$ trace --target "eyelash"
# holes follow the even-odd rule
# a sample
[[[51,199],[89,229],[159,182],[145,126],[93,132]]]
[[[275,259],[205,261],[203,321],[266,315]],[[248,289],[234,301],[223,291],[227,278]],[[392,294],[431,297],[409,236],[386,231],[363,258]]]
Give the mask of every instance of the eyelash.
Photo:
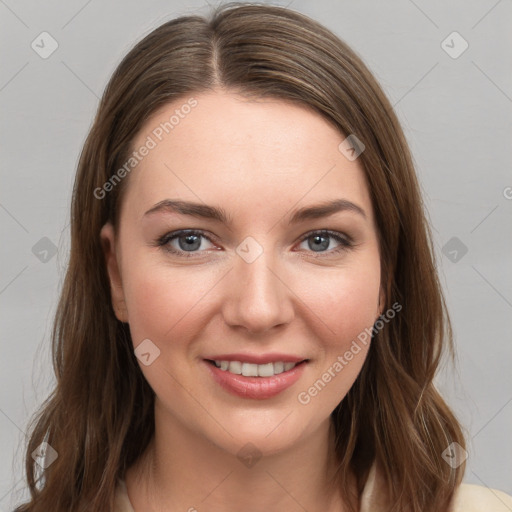
[[[164,251],[186,258],[191,258],[202,257],[197,255],[206,251],[198,251],[192,252],[177,250],[169,245],[169,242],[183,235],[199,235],[205,238],[212,243],[215,243],[201,230],[189,229],[191,230],[180,230],[168,233],[157,239],[154,245],[161,247]],[[337,232],[328,230],[317,230],[306,233],[299,242],[299,244],[315,235],[328,236],[340,243],[340,247],[326,251],[321,251],[316,253],[315,258],[324,257],[321,255],[330,255],[337,254],[352,248],[354,245],[350,237],[342,236]],[[307,251],[311,252],[315,255],[315,251]]]

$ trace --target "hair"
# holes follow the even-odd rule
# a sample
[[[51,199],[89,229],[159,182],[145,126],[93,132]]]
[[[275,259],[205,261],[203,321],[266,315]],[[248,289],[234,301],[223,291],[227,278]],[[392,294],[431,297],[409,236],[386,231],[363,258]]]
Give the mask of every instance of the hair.
[[[314,20],[289,9],[267,5],[230,3],[216,8],[208,18],[190,14],[165,22],[138,42],[121,61],[107,85],[79,159],[71,206],[71,250],[52,331],[53,364],[57,385],[31,421],[24,464],[31,500],[17,508],[18,512],[113,510],[117,480],[143,454],[154,433],[154,394],[136,362],[128,324],[118,321],[113,309],[103,250],[98,234],[108,220],[118,229],[121,199],[128,180],[122,180],[101,200],[93,192],[110,180],[130,155],[134,138],[151,115],[170,102],[206,91],[229,90],[252,98],[269,98],[290,101],[319,113],[343,135],[355,134],[366,146],[358,158],[364,170],[376,217],[381,263],[381,286],[385,293],[387,307],[397,301],[404,309],[374,335],[364,365],[353,386],[330,415],[335,429],[335,449],[339,463],[336,477],[340,490],[350,495],[350,472],[356,476],[357,492],[361,493],[374,461],[380,466],[393,511],[436,512],[446,511],[464,474],[465,464],[453,468],[440,456],[452,441],[466,447],[461,427],[432,382],[446,349],[455,360],[452,330],[436,268],[432,239],[410,151],[393,108],[366,65],[345,42]],[[45,440],[58,452],[58,458],[40,474],[30,454]]]

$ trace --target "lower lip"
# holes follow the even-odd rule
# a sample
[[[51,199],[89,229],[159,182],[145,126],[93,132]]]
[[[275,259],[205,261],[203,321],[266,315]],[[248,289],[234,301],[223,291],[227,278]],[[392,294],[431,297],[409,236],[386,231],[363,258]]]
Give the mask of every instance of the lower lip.
[[[275,396],[293,385],[301,376],[305,368],[306,362],[302,362],[290,370],[271,377],[247,377],[235,374],[222,370],[208,361],[203,360],[215,381],[223,388],[233,394],[245,398],[260,400],[267,399]]]

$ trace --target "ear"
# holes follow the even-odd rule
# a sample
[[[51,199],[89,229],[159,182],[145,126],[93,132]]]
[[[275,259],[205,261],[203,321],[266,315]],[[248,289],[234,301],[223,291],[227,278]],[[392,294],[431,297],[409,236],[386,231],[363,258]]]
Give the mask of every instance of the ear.
[[[120,255],[116,253],[116,243],[114,227],[109,220],[102,228],[100,232],[100,238],[103,249],[107,272],[109,277],[111,293],[112,305],[117,319],[122,322],[128,323],[128,317],[120,272],[118,263]]]

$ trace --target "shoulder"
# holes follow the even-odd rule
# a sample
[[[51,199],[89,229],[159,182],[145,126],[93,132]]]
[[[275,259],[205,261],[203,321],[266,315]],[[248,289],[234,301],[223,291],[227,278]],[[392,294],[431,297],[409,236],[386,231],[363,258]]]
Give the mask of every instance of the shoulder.
[[[450,512],[510,512],[512,509],[512,496],[509,495],[502,491],[482,486],[470,484],[461,484],[456,491],[453,500]]]
[[[450,512],[508,512],[512,511],[512,496],[509,495],[502,491],[482,486],[470,484],[461,484],[455,492],[450,510]],[[116,491],[115,506],[115,512],[135,512],[129,500],[126,487],[124,480],[119,479]],[[367,510],[368,503],[361,510]]]
[[[461,484],[456,489],[453,496],[449,512],[512,512],[512,496],[509,495],[502,491],[482,486],[470,484]],[[377,465],[375,462],[370,470],[368,478],[361,497],[360,512],[372,512],[384,510],[391,508],[391,503],[387,496],[385,482],[382,476],[383,472],[381,470],[377,471]]]

